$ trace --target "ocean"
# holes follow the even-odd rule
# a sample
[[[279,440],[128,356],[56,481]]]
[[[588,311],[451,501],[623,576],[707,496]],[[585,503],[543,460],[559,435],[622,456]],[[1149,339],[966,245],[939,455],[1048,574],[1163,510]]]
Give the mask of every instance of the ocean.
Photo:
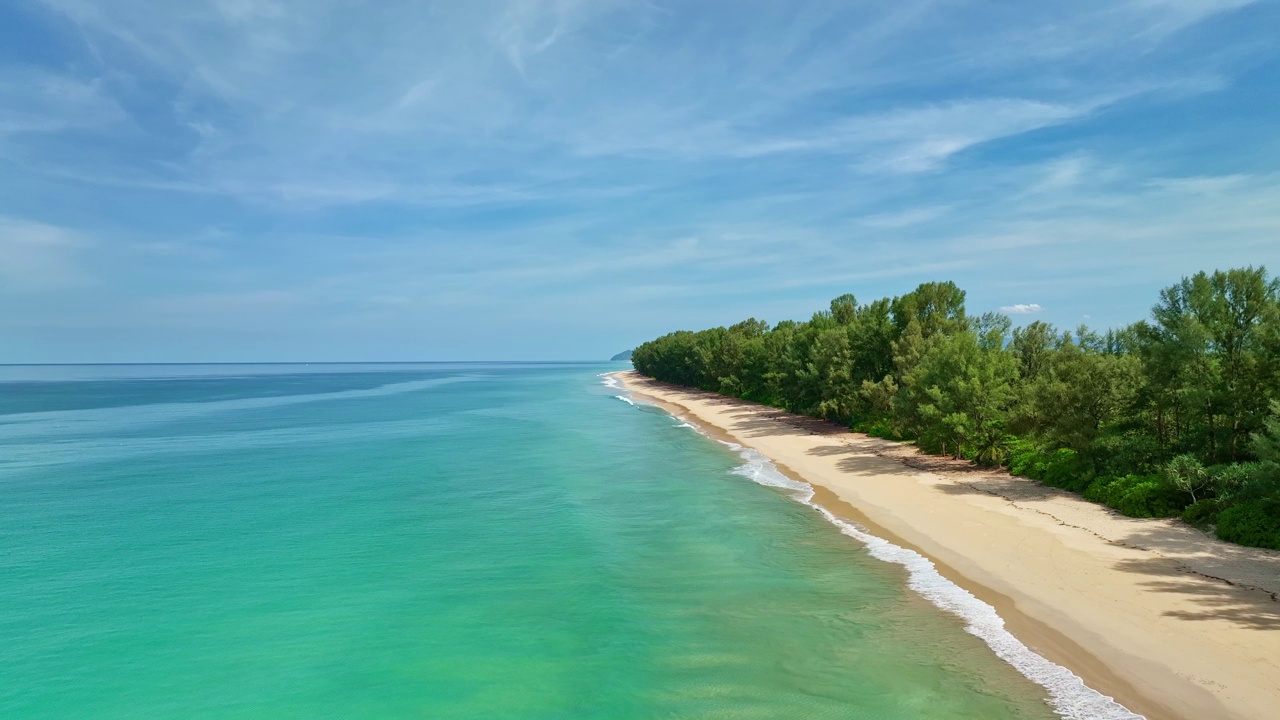
[[[0,368],[0,718],[435,718],[988,719],[1057,718],[1063,704],[996,653],[962,616],[940,609],[912,570],[832,523],[756,456],[710,439],[657,408],[627,403],[598,376],[618,364],[476,364],[398,365],[73,366]]]

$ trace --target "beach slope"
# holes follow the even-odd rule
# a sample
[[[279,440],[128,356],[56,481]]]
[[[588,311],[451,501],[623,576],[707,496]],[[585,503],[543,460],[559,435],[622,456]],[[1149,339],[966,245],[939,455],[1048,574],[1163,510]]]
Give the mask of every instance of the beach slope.
[[[713,435],[758,450],[791,476],[814,485],[820,505],[934,561],[944,576],[995,607],[1015,636],[1041,655],[1073,671],[1092,687],[1153,720],[1280,719],[1280,553],[1223,543],[1177,521],[1127,518],[1070,494],[998,471],[922,455],[910,446],[877,439],[761,405],[659,383],[629,371],[614,374],[630,392],[694,422]]]

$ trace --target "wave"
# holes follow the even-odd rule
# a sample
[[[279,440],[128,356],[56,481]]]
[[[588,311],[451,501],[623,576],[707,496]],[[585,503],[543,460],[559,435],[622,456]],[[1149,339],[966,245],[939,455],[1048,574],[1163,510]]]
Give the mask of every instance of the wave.
[[[0,422],[0,443],[28,439],[117,433],[124,429],[150,426],[222,412],[230,412],[278,407],[315,402],[381,397],[419,391],[444,385],[481,379],[483,376],[471,374],[421,380],[390,383],[371,388],[277,396],[243,398],[198,402],[156,403],[105,408],[47,411],[6,415]]]
[[[1047,691],[1049,704],[1056,714],[1067,720],[1144,720],[1144,716],[1133,713],[1115,700],[1087,686],[1079,676],[1037,654],[1009,632],[995,608],[941,575],[932,561],[917,552],[894,544],[867,531],[864,527],[838,516],[814,501],[815,491],[811,485],[786,476],[762,453],[735,443],[717,440],[738,453],[745,463],[732,471],[758,484],[783,490],[794,500],[812,508],[846,535],[860,542],[872,557],[878,560],[903,566],[908,571],[908,587],[941,609],[960,617],[965,623],[965,630],[981,639],[1002,659],[1010,664],[1021,674]],[[676,415],[682,424],[704,434],[699,428]]]
[[[613,373],[601,373],[596,376],[600,378],[602,383],[605,387],[614,390],[624,390],[623,386],[617,378],[613,376]],[[638,406],[633,397],[628,393],[618,395],[614,395],[615,398],[633,406]]]

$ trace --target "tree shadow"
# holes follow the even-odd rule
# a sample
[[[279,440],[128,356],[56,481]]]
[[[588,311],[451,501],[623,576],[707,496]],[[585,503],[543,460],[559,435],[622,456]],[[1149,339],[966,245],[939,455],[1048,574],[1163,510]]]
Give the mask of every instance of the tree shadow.
[[[1178,559],[1199,574],[1227,579],[1237,585],[1259,588],[1272,596],[1280,596],[1280,551],[1243,546],[1219,540],[1178,520],[1169,519],[1152,526],[1149,520],[1132,519],[1132,523],[1142,525],[1120,539],[1121,544],[1155,550],[1166,556]]]
[[[843,455],[858,454],[865,455],[865,452],[853,446],[841,444],[833,444],[813,447],[806,451],[807,454],[822,457],[829,457]]]
[[[868,456],[894,463],[901,468],[901,474],[910,474],[917,470],[937,474],[955,481],[938,485],[940,492],[957,495],[991,495],[1017,501],[1039,501],[1078,496],[1070,492],[1044,485],[1036,481],[1011,475],[1003,469],[981,466],[966,460],[925,454],[913,445],[856,434],[854,443],[822,446],[809,449],[808,454],[821,457],[850,456],[837,462],[838,470],[853,475],[880,475],[886,472],[885,465],[868,466]]]
[[[1075,493],[1045,485],[1033,480],[1009,475],[1002,475],[988,471],[973,470],[957,482],[938,487],[942,492],[953,495],[986,495],[997,496],[1009,501],[1026,502],[1044,502],[1060,499],[1068,499],[1083,500]],[[1098,508],[1111,512],[1104,505]],[[958,471],[948,470],[948,474]]]
[[[1166,611],[1165,616],[1191,621],[1220,620],[1251,629],[1280,630],[1280,552],[1238,546],[1218,540],[1178,521],[1128,518],[1104,506],[1089,503],[1075,493],[1009,474],[1004,469],[985,467],[966,460],[925,454],[913,445],[866,436],[831,422],[794,414],[762,404],[650,380],[640,380],[637,385],[683,394],[713,406],[740,410],[731,413],[733,434],[743,437],[791,435],[843,436],[841,441],[811,447],[805,452],[816,457],[839,457],[835,464],[841,472],[856,476],[910,475],[917,471],[931,472],[952,480],[935,486],[946,494],[996,496],[1012,502],[1028,503],[1068,500],[1087,504],[1111,515],[1106,522],[1079,528],[1115,545],[1146,551],[1149,557],[1125,559],[1113,566],[1119,571],[1150,576],[1139,584],[1155,592],[1179,594],[1188,598],[1198,609]],[[1047,510],[1036,510],[1065,523]]]
[[[1121,560],[1115,567],[1122,572],[1150,575],[1152,579],[1140,582],[1143,587],[1156,592],[1178,594],[1190,600],[1198,608],[1193,610],[1171,610],[1164,612],[1165,616],[1190,621],[1217,620],[1252,629],[1267,630],[1280,630],[1280,604],[1269,589],[1235,583],[1220,577],[1204,574],[1175,559],[1154,556],[1150,558]]]

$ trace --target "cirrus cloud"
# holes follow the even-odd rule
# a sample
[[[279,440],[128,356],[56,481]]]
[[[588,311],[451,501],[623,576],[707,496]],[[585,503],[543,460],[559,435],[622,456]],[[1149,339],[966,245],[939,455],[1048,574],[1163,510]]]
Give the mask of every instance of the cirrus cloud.
[[[1000,307],[999,311],[1006,314],[1026,315],[1031,314],[1036,314],[1042,312],[1044,308],[1040,305],[1035,303],[1019,303],[1011,305]]]

